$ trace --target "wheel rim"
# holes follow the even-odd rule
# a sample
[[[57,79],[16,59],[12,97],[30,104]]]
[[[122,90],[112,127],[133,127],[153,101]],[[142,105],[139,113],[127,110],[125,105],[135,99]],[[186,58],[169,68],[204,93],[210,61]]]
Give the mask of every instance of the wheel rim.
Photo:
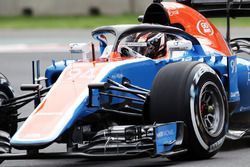
[[[221,95],[220,91],[216,85],[212,82],[207,82],[202,86],[199,97],[199,117],[201,121],[203,129],[207,132],[206,133],[212,137],[216,137],[220,134],[223,129],[225,117],[225,108],[222,95]]]

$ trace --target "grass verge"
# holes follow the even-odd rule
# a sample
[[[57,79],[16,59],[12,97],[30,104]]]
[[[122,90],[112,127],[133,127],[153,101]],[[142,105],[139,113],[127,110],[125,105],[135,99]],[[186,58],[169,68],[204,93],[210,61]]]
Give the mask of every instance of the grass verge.
[[[0,29],[53,29],[67,29],[89,28],[100,27],[98,26],[117,24],[123,24],[127,23],[130,24],[137,23],[137,16],[133,15],[123,15],[119,16],[68,16],[64,17],[60,16],[40,17],[24,17],[20,16],[14,17],[0,17]]]
[[[11,17],[0,17],[0,29],[74,29],[89,28],[93,28],[105,25],[122,24],[133,24],[138,23],[137,19],[137,15],[120,15],[118,16],[68,16],[64,17],[60,16],[38,17],[25,17],[21,16]],[[232,19],[232,26],[243,27],[250,27],[250,18],[239,18],[235,19]],[[209,19],[217,26],[226,26],[226,19],[224,18],[218,18],[214,19]]]

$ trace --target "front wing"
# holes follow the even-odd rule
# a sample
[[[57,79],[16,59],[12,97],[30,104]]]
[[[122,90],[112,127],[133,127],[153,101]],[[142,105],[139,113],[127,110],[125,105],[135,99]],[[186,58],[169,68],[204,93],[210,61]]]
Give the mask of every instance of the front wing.
[[[74,158],[79,158],[102,159],[113,159],[132,158],[144,156],[149,156],[154,157],[163,156],[167,157],[182,153],[188,151],[183,148],[184,130],[184,122],[171,122],[173,123],[160,124],[144,126],[115,126],[98,133],[94,140],[85,145],[74,150],[68,150],[68,152],[39,153],[39,150],[27,150],[26,153],[8,153],[0,155],[0,160],[6,160],[29,159],[51,159]]]

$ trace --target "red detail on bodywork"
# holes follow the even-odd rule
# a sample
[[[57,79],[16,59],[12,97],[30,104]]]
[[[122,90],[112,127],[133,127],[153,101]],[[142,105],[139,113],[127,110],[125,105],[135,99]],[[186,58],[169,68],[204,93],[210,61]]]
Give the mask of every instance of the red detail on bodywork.
[[[207,19],[205,17],[195,10],[189,7],[179,3],[171,2],[162,2],[162,4],[166,10],[168,14],[170,21],[171,24],[180,24],[184,27],[186,32],[194,36],[198,39],[201,44],[206,45],[228,56],[232,55],[232,54],[229,49],[227,44],[223,37],[216,27]]]
[[[121,54],[116,51],[115,52],[111,52],[110,57],[110,61],[117,61],[122,60],[122,58]]]

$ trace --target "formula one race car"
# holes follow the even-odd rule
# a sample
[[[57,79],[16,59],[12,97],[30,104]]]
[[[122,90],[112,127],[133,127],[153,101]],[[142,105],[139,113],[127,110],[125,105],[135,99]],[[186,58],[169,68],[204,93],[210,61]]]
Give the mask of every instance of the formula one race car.
[[[231,15],[240,16],[249,16],[248,7],[241,11],[241,7],[250,5],[250,1],[236,2],[231,2],[228,8],[222,9],[220,5],[228,3],[213,3],[201,1],[180,1],[183,3],[154,1],[147,9],[144,16],[139,19],[144,23],[136,25],[118,25],[101,27],[96,29],[92,32],[93,37],[99,42],[100,56],[96,56],[96,50],[93,44],[70,44],[71,54],[81,53],[84,58],[80,60],[68,60],[56,62],[46,69],[45,77],[40,77],[39,68],[35,77],[35,66],[39,66],[39,62],[33,62],[33,84],[22,85],[20,89],[33,92],[15,98],[7,78],[1,75],[0,84],[0,99],[1,123],[0,144],[1,160],[15,159],[56,158],[69,157],[108,158],[125,158],[145,155],[156,156],[164,156],[174,160],[209,158],[216,154],[222,145],[226,137],[230,139],[238,139],[246,134],[246,130],[232,125],[229,119],[238,114],[248,112],[250,108],[250,61],[234,54],[250,54],[248,38],[231,40],[227,43],[214,25],[197,11],[191,7],[195,8],[208,17],[214,11],[213,7],[220,6],[217,10],[219,15],[223,16],[223,12],[230,10]],[[67,144],[67,153],[39,153],[40,149],[46,148],[54,142]],[[17,109],[34,100],[35,102],[35,109],[27,119],[18,117]],[[11,153],[11,148],[26,150],[26,153]],[[17,124],[20,120],[25,122],[17,131]],[[41,81],[46,80],[46,88],[42,87]],[[210,7],[205,10],[199,8],[204,6]],[[234,125],[240,125],[234,118]]]

